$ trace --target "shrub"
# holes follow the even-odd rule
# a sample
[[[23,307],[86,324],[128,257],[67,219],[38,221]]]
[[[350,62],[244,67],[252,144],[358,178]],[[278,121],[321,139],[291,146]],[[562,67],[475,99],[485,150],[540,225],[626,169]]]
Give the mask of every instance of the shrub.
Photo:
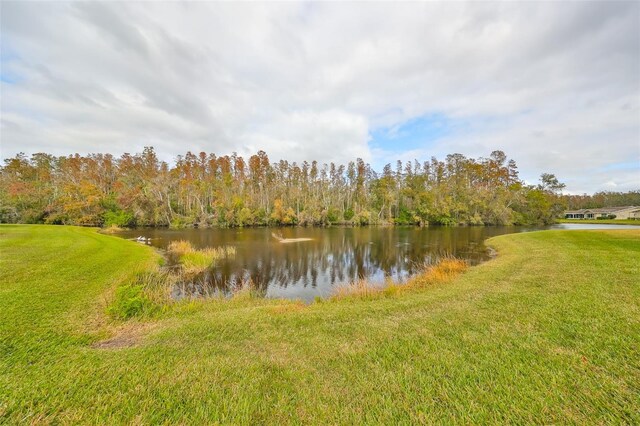
[[[250,209],[246,207],[242,208],[237,216],[236,220],[238,226],[250,226],[254,224],[254,217]]]
[[[395,220],[395,223],[399,225],[411,225],[416,224],[420,222],[420,218],[415,215],[410,211],[403,207],[401,207],[398,216]]]
[[[355,214],[353,210],[352,209],[348,209],[344,211],[344,215],[343,216],[346,221],[350,221],[354,216]]]
[[[134,215],[128,212],[121,210],[116,211],[108,211],[103,214],[103,226],[106,227],[114,226],[119,227],[133,227],[136,225],[136,221]]]
[[[371,215],[369,211],[362,211],[355,216],[354,217],[354,223],[363,226],[369,225],[371,222]]]
[[[175,228],[177,229],[189,227],[193,226],[194,222],[194,219],[190,217],[179,215],[175,215],[171,220],[170,224],[170,228]]]

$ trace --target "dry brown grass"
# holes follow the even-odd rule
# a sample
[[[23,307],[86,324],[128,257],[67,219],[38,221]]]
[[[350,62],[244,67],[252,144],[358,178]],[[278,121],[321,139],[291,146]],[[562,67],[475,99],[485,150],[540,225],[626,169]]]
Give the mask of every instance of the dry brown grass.
[[[139,345],[148,334],[155,329],[158,328],[158,323],[147,323],[132,322],[116,327],[111,327],[110,333],[110,337],[94,343],[91,347],[95,349],[116,349],[133,347]]]
[[[422,272],[412,277],[404,284],[397,283],[388,278],[384,286],[375,285],[363,279],[344,285],[336,287],[331,299],[339,299],[347,297],[363,298],[363,299],[389,296],[393,296],[405,291],[420,289],[436,284],[448,283],[468,268],[467,262],[463,260],[455,258],[445,258],[434,265],[426,266]]]
[[[344,285],[340,285],[335,288],[332,298],[337,299],[348,297],[369,298],[379,295],[384,288],[374,285],[365,279],[361,279]]]
[[[445,258],[435,265],[427,268],[421,273],[411,278],[402,288],[409,289],[423,288],[430,285],[445,283],[452,281],[455,277],[465,271],[468,267],[468,263],[463,260],[455,258]]]
[[[191,243],[185,240],[179,240],[175,241],[171,241],[166,250],[170,253],[179,256],[184,254],[195,250]]]
[[[118,233],[122,231],[124,231],[124,229],[119,227],[115,225],[111,225],[111,226],[104,228],[98,230],[99,233],[110,235]]]

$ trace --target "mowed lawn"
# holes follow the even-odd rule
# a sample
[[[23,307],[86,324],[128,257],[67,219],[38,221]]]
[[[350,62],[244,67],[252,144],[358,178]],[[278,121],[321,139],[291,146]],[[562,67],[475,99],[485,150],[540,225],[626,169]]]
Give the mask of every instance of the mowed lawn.
[[[546,231],[500,236],[489,241],[499,252],[498,258],[469,270],[451,283],[366,300],[349,298],[308,305],[276,300],[239,299],[174,304],[154,316],[126,321],[110,320],[105,312],[116,287],[131,278],[137,270],[154,265],[159,256],[147,247],[84,228],[37,226],[0,226],[0,423],[81,423],[114,424],[125,423],[342,424],[485,423],[590,424],[613,423],[640,424],[640,231]]]

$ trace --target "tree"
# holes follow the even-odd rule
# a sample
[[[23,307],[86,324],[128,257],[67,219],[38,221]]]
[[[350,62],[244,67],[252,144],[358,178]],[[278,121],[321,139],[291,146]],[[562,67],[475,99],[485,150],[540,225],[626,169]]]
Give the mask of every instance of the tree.
[[[383,223],[412,224],[497,224],[549,222],[560,212],[568,199],[575,203],[633,202],[640,199],[640,192],[623,195],[600,193],[590,198],[567,198],[559,192],[565,187],[553,174],[544,173],[538,186],[527,187],[519,180],[516,162],[501,151],[493,151],[488,158],[470,159],[459,153],[448,155],[443,162],[432,156],[431,161],[388,164],[378,174],[361,157],[345,165],[321,164],[316,161],[297,163],[284,160],[272,164],[264,151],[259,151],[247,160],[237,154],[219,156],[202,152],[179,155],[173,165],[160,161],[152,147],[145,147],[141,153],[133,154],[126,153],[117,159],[108,154],[75,155],[58,157],[40,153],[28,158],[23,154],[6,160],[0,170],[0,221],[62,223],[92,225],[104,224],[158,226],[240,226],[277,224],[324,225],[330,223],[368,224]]]

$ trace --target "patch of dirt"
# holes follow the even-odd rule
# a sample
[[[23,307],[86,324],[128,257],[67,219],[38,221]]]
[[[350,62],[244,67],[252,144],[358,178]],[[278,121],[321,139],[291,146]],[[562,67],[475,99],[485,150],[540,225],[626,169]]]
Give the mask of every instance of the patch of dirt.
[[[116,329],[111,337],[97,342],[96,342],[90,346],[94,349],[114,349],[129,348],[139,346],[143,340],[158,324],[146,324],[136,323],[134,324],[128,324]]]

